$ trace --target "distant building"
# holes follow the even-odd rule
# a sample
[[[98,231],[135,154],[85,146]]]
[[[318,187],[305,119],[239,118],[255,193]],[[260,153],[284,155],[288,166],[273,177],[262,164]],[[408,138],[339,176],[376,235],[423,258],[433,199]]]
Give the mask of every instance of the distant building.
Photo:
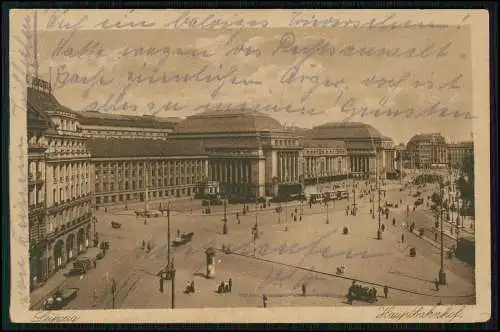
[[[299,136],[292,131],[285,130],[278,121],[260,112],[245,110],[219,110],[205,112],[188,117],[177,125],[170,137],[171,141],[197,141],[202,143],[208,156],[208,180],[220,183],[221,190],[224,194],[251,197],[273,196],[277,194],[280,185],[300,184],[300,177],[302,173],[300,159],[300,153],[302,149]]]
[[[169,141],[148,139],[102,138],[92,138],[87,141],[92,157],[93,168],[92,183],[95,194],[95,203],[97,207],[110,204],[125,204],[129,202],[145,201],[147,196],[148,201],[182,197],[190,197],[194,196],[199,183],[207,179],[208,172],[207,157],[203,148],[198,142],[182,141]]]
[[[90,155],[86,145],[86,139],[79,128],[78,116],[74,111],[60,104],[51,92],[50,83],[31,77],[28,81],[27,97],[29,150],[29,170],[28,177],[31,181],[28,199],[32,215],[43,215],[43,217],[31,218],[30,237],[32,270],[39,281],[47,278],[82,252],[86,250],[93,235],[91,228],[91,188],[89,184],[90,176]]]
[[[351,176],[358,178],[367,178],[376,176],[377,166],[381,178],[385,178],[388,172],[394,172],[394,168],[395,152],[392,139],[383,135],[370,125],[358,122],[341,122],[337,123],[329,123],[317,126],[310,130],[307,135],[310,139],[326,141],[344,141],[346,147],[349,160],[349,169]]]
[[[422,169],[433,168],[440,168],[447,167],[449,162],[448,159],[448,147],[444,137],[438,133],[432,133],[430,134],[421,134],[413,136],[407,144],[407,152],[410,159],[411,168],[418,168]]]
[[[180,119],[176,118],[165,118],[147,115],[140,116],[134,115],[128,115],[101,113],[97,111],[85,111],[81,112],[77,112],[80,127],[84,136],[95,138],[101,138],[158,139],[166,140],[169,134]]]
[[[302,143],[303,147],[301,154],[303,165],[304,184],[312,184],[344,180],[349,176],[349,159],[345,142],[341,141],[316,140],[304,139]]]
[[[452,143],[448,144],[448,155],[450,166],[454,168],[462,168],[464,160],[468,157],[473,156],[474,152],[474,145],[473,141],[461,141],[463,142]]]

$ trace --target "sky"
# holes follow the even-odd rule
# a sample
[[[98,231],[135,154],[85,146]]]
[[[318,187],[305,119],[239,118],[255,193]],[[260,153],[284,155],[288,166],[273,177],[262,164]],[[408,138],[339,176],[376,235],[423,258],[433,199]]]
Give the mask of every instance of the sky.
[[[415,117],[366,114],[350,112],[356,110],[380,108],[424,110],[436,104],[463,112],[472,112],[471,64],[469,54],[469,30],[464,28],[381,30],[369,30],[360,28],[322,29],[261,28],[234,30],[171,29],[167,30],[82,30],[73,32],[59,31],[38,31],[37,36],[38,71],[40,78],[52,81],[55,95],[61,103],[75,110],[98,110],[102,112],[129,114],[152,114],[160,116],[183,118],[211,108],[230,108],[242,104],[257,106],[283,124],[308,128],[328,122],[357,121],[372,125],[384,135],[393,138],[395,143],[407,142],[414,134],[440,132],[450,141],[469,140],[473,120],[460,117],[434,115]],[[377,48],[378,56],[359,56],[361,48]],[[393,56],[415,47],[410,53],[426,55],[409,57]]]

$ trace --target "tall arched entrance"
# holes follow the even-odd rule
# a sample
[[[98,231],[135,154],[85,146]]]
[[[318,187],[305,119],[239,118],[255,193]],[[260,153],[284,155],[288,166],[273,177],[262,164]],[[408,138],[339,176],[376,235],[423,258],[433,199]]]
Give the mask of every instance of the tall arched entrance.
[[[66,249],[67,259],[68,261],[72,259],[74,255],[75,239],[75,238],[74,234],[70,234],[67,238],[66,243]]]
[[[62,239],[58,240],[54,246],[53,254],[55,267],[55,270],[59,269],[63,264],[63,253],[64,243]]]
[[[78,254],[85,250],[85,232],[83,228],[81,228],[78,230],[77,237],[77,252]]]

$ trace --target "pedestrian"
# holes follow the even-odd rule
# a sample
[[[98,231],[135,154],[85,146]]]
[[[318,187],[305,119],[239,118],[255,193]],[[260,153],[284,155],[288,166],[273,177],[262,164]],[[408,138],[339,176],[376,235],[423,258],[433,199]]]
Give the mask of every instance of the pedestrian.
[[[267,303],[268,299],[266,295],[264,294],[262,295],[263,307],[265,308],[267,307]]]
[[[298,211],[296,207],[294,211],[295,211],[295,214],[297,214],[297,210]]]
[[[146,245],[144,240],[142,240],[141,249],[145,249],[145,247]]]
[[[232,278],[229,278],[228,281],[228,285],[229,293],[231,293],[232,289]]]
[[[392,221],[393,226],[397,225],[396,224],[396,221],[394,217]]]
[[[387,299],[388,297],[388,290],[389,292],[388,286],[384,286],[384,290],[383,288],[385,298]]]
[[[93,260],[93,264],[94,268],[95,269],[97,265],[97,261],[95,260]]]
[[[439,281],[436,279],[434,280],[436,291],[439,291]]]
[[[190,293],[191,289],[191,282],[189,281],[187,281],[186,284],[185,292],[188,293]]]
[[[177,237],[180,238],[180,231],[181,230],[177,229]]]
[[[191,286],[190,284],[191,288],[191,292],[195,293],[195,288],[194,281],[191,281]]]
[[[401,238],[401,243],[404,243],[405,242],[405,238],[404,233],[402,233]]]
[[[383,224],[382,223],[381,228],[382,232],[386,231],[385,230],[385,225]]]
[[[306,296],[306,287],[305,283],[302,283],[301,287],[302,291],[302,296]]]

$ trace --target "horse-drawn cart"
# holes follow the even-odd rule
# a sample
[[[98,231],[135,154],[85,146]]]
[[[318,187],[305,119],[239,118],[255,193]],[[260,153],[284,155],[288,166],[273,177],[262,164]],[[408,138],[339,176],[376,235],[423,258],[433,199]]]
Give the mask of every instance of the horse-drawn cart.
[[[353,284],[350,288],[347,297],[351,299],[352,300],[357,300],[364,301],[370,303],[376,302],[377,301],[376,290],[375,288],[364,287],[360,285]]]

